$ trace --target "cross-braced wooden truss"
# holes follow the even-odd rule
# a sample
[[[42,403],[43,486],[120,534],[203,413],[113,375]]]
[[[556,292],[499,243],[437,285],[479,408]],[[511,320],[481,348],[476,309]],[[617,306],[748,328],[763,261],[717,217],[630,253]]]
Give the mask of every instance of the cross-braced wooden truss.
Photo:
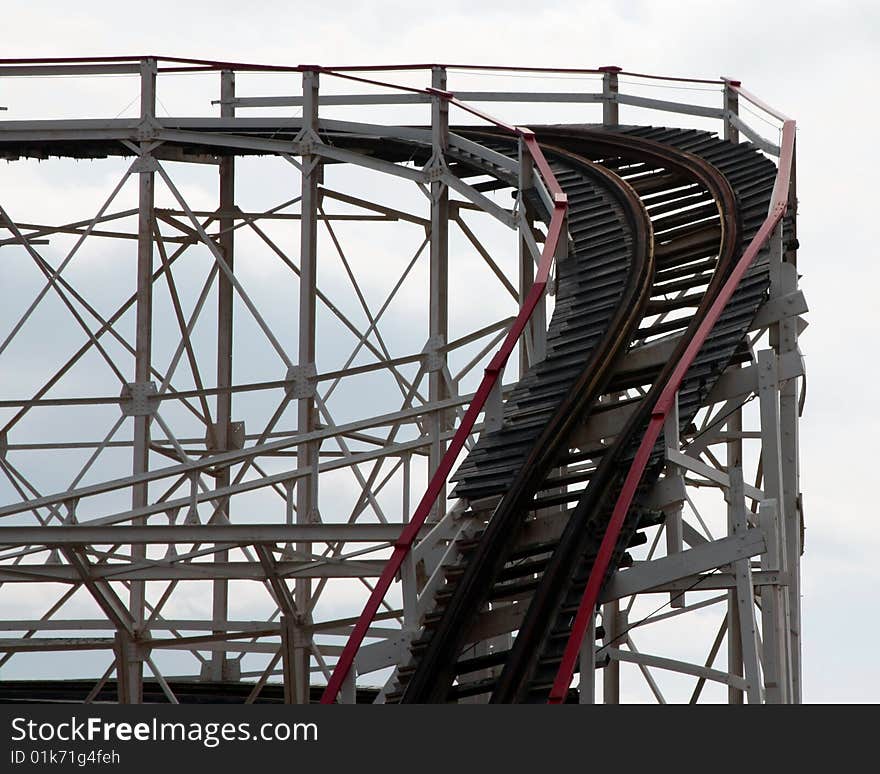
[[[192,680],[215,686],[244,683],[243,700],[253,703],[280,679],[286,702],[309,702],[313,685],[326,682],[363,604],[476,390],[479,378],[530,289],[546,232],[526,205],[537,174],[522,150],[517,160],[450,130],[446,67],[433,66],[431,89],[374,93],[375,83],[353,80],[355,94],[320,93],[318,68],[289,68],[302,84],[302,96],[243,96],[235,80],[254,66],[148,59],[5,65],[2,77],[126,74],[138,83],[136,118],[0,121],[0,155],[7,159],[48,158],[45,175],[69,175],[71,157],[97,171],[80,190],[69,176],[40,206],[18,200],[14,185],[0,188],[0,371],[3,375],[0,413],[0,693],[27,699],[41,678],[91,680],[80,699],[95,700],[115,681],[120,701],[182,700]],[[751,364],[724,372],[694,423],[682,433],[675,418],[666,424],[667,471],[641,505],[666,513],[631,568],[617,573],[603,592],[604,643],[587,636],[581,662],[581,701],[595,700],[595,675],[604,675],[604,701],[700,699],[798,701],[800,506],[797,472],[798,380],[804,376],[797,341],[806,307],[780,229],[771,248],[771,294],[750,327]],[[384,695],[462,538],[480,531],[480,511],[447,499],[445,489],[367,634],[341,698],[354,701],[356,683]],[[157,116],[157,85],[165,71],[211,73],[220,81],[218,118]],[[501,403],[520,374],[544,357],[552,296],[542,300],[519,341],[517,363],[474,427],[466,448],[498,422]],[[470,94],[470,100],[602,103],[605,123],[618,124],[617,105],[628,103],[612,67],[599,94]],[[397,106],[413,103],[431,110],[426,127],[324,118],[326,105]],[[743,124],[730,86],[722,84],[724,109],[690,106],[695,116],[723,119],[726,137],[742,131],[771,156],[780,150]],[[627,417],[625,406],[645,391],[621,390],[621,408],[595,415],[581,430],[583,442],[612,438]],[[484,643],[509,640],[521,622],[515,605],[497,605],[485,615]],[[639,368],[670,357],[663,341],[645,341],[626,356]],[[563,511],[550,509],[533,526],[551,531]],[[639,97],[628,104],[656,110],[672,104]],[[474,159],[498,174],[462,174]]]

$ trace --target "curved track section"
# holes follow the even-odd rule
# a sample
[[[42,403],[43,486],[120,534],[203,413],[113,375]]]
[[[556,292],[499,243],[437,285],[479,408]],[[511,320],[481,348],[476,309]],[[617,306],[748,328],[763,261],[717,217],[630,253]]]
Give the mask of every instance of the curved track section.
[[[655,311],[687,307],[687,302],[697,304],[694,315],[677,319],[688,324],[665,368],[652,377],[646,396],[635,404],[634,411],[609,452],[604,455],[570,518],[531,602],[520,631],[491,699],[497,702],[542,702],[547,698],[574,615],[615,500],[651,414],[654,402],[671,374],[672,368],[702,319],[731,268],[764,219],[773,185],[776,167],[753,150],[717,140],[707,133],[637,129],[632,135],[658,140],[710,162],[722,175],[736,197],[737,243],[733,254],[722,251],[703,292],[690,293],[706,274],[691,272],[688,288],[677,278],[674,287],[687,293],[667,306],[656,304]],[[718,377],[738,354],[741,360],[748,356],[740,347],[753,316],[764,299],[769,282],[766,261],[758,260],[750,269],[685,378],[679,393],[679,423],[681,430],[690,424]],[[639,512],[631,512],[619,539],[609,574],[622,564],[627,546],[634,542],[639,523]],[[663,469],[663,443],[657,443],[640,485],[645,492]],[[676,322],[659,319],[645,324],[638,336],[668,335]],[[678,272],[684,269],[674,261],[662,266],[658,277],[665,280],[664,267]],[[657,288],[672,284],[660,281]],[[696,262],[708,260],[696,255]]]
[[[398,688],[387,701],[440,702],[487,694],[496,702],[545,701],[590,568],[616,496],[660,390],[742,250],[764,218],[776,167],[750,147],[723,142],[706,132],[638,127],[614,133],[580,127],[548,127],[538,134],[573,205],[569,225],[574,255],[560,264],[558,305],[548,332],[548,357],[525,374],[507,404],[501,430],[483,437],[457,473],[456,495],[493,504],[482,535],[460,546],[461,562],[447,570],[447,579],[412,648],[412,662],[398,670]],[[759,260],[750,270],[685,379],[680,392],[679,420],[682,427],[690,423],[718,376],[735,359],[749,359],[742,338],[768,289],[766,263]],[[590,263],[597,248],[609,257],[628,243],[592,205],[581,174],[564,163],[587,170],[590,161],[606,169],[605,186],[617,180],[618,201],[637,199],[651,220],[651,269],[638,303],[603,288],[618,288],[627,270],[610,259],[605,265]],[[472,628],[478,613],[506,608],[520,624],[512,648],[488,646]],[[627,563],[626,547],[645,541],[638,529],[656,522],[658,516],[633,507],[616,549],[612,570]],[[611,409],[629,416],[615,437],[582,440],[584,424],[592,414]],[[626,369],[620,356],[650,346],[665,347],[671,352],[665,367]],[[560,528],[552,540],[522,538],[527,525],[549,515]],[[658,444],[641,485],[646,491],[663,469],[662,447]],[[611,325],[611,310],[602,307],[616,297],[620,305]],[[597,315],[608,314],[604,335]]]

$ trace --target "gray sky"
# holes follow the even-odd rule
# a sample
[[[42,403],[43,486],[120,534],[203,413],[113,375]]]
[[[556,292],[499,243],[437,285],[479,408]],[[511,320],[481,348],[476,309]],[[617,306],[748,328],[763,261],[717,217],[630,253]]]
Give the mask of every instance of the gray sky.
[[[800,200],[800,268],[811,313],[802,344],[808,367],[807,411],[802,426],[802,484],[806,521],[806,555],[803,562],[805,699],[809,701],[877,701],[880,675],[874,644],[880,636],[875,592],[880,588],[880,537],[873,524],[878,514],[872,459],[880,429],[875,394],[880,375],[876,352],[878,328],[876,289],[880,276],[874,240],[867,241],[877,162],[868,134],[880,116],[871,95],[878,73],[880,6],[870,2],[527,2],[443,2],[433,6],[398,2],[348,3],[249,2],[233,7],[200,0],[185,3],[156,0],[146,5],[122,6],[115,2],[6,2],[3,57],[69,56],[149,53],[280,64],[317,63],[326,65],[435,61],[485,64],[590,67],[614,63],[632,71],[695,77],[727,75],[740,79],[745,87],[798,121],[798,188]],[[2,204],[29,193],[0,184]]]

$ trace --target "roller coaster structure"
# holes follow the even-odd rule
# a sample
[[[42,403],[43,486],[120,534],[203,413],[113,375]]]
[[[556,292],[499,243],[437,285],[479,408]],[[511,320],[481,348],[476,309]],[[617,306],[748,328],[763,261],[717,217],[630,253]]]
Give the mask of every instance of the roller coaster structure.
[[[671,78],[622,71],[425,64],[362,67],[280,66],[143,56],[0,61],[0,159],[43,160],[60,200],[20,204],[12,184],[0,196],[0,374],[0,701],[564,702],[699,701],[798,703],[801,697],[800,578],[803,520],[798,463],[798,422],[806,390],[799,340],[807,307],[798,287],[794,123],[731,80]],[[35,81],[61,95],[70,77],[90,84],[105,75],[138,106],[130,117],[17,117],[15,97]],[[90,215],[51,226],[39,206],[70,212],[88,203],[68,189],[72,158],[102,171],[105,194]],[[212,89],[218,115],[169,115],[161,96],[184,83]],[[538,91],[464,90],[458,84],[527,77]],[[640,92],[660,86],[694,90],[705,105],[662,100]],[[505,122],[484,111],[491,102],[518,116],[541,105],[537,121]],[[692,122],[700,129],[656,126],[658,112]],[[749,125],[747,111],[778,135],[769,140]],[[621,122],[620,105],[640,122]]]

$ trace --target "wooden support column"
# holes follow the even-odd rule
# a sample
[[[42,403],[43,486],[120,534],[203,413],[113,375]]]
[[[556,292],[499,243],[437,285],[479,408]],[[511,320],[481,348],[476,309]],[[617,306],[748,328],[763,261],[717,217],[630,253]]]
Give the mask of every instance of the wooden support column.
[[[449,197],[447,185],[438,176],[430,184],[431,206],[429,312],[429,349],[438,353],[429,373],[429,399],[431,403],[445,400],[451,396],[443,374],[446,357],[437,351],[448,342],[448,239]],[[435,94],[432,105],[432,164],[437,171],[444,165],[449,139],[449,110],[447,101]],[[446,450],[446,443],[440,440],[440,435],[451,427],[451,417],[449,411],[438,411],[433,414],[432,432],[433,440],[429,450],[429,478],[437,468]],[[432,510],[431,520],[437,521],[444,515],[446,504],[446,486],[439,493]],[[445,91],[447,83],[446,70],[435,66],[432,70],[432,87]]]
[[[728,593],[728,629],[727,633],[728,647],[728,670],[732,675],[743,676],[743,657],[738,600],[736,591],[732,589]],[[739,407],[729,416],[726,425],[730,437],[726,445],[728,474],[734,470],[742,471],[742,440],[739,436],[742,430],[742,411]],[[728,497],[728,535],[734,534],[737,517],[735,503]],[[744,692],[738,687],[731,685],[728,689],[728,704],[742,704],[744,700]]]
[[[667,556],[682,552],[684,544],[683,539],[683,501],[675,501],[665,508],[665,517],[664,524],[666,540]],[[664,439],[666,447],[680,451],[678,393],[676,393],[673,405],[666,418],[664,426]],[[682,608],[686,606],[685,593],[670,592],[670,608]],[[681,472],[679,467],[667,461],[666,474],[667,479],[681,477]]]
[[[598,68],[604,73],[603,78],[603,126],[615,126],[619,125],[619,104],[616,100],[619,88],[618,75],[622,68],[615,66],[607,66]]]
[[[155,184],[155,164],[146,143],[142,142],[138,165],[138,209],[136,319],[135,391],[146,387],[151,375],[153,240]],[[147,412],[133,416],[133,457],[132,474],[139,475],[149,471],[150,422],[152,418]],[[145,126],[155,118],[157,61],[148,58],[140,62],[141,87],[140,116]],[[121,661],[126,672],[124,679],[124,703],[139,704],[143,698],[143,660],[126,658]],[[130,584],[129,605],[133,627],[136,637],[144,627],[146,590],[144,581],[135,581]],[[148,483],[139,483],[132,486],[132,509],[140,509],[148,504]],[[144,561],[146,555],[146,546],[132,546],[132,562]],[[148,522],[144,516],[133,520],[132,525],[143,525]]]
[[[740,634],[739,651],[742,657],[744,675],[748,682],[747,696],[750,704],[760,704],[762,700],[757,639],[757,626],[755,614],[754,593],[750,559],[747,557],[736,560],[733,564],[735,572],[737,613]],[[739,537],[745,537],[748,527],[745,503],[743,474],[740,467],[729,468],[730,485],[727,494],[730,511],[733,523],[733,533]]]
[[[800,559],[803,549],[803,523],[800,492],[799,449],[799,380],[789,379],[779,385],[779,426],[781,493],[782,512],[785,523],[785,550],[788,573],[788,606],[790,627],[789,631],[791,663],[792,702],[801,703],[801,592]],[[771,298],[783,297],[797,292],[796,250],[792,247],[795,237],[785,233],[781,224],[771,239],[770,273],[771,277]],[[770,327],[770,343],[779,360],[799,356],[797,316],[788,315]],[[795,213],[788,213],[792,219]]]
[[[779,584],[761,586],[762,654],[763,675],[766,702],[776,704],[788,702],[787,656],[787,618],[785,614],[786,596],[783,587]],[[767,572],[784,573],[784,558],[781,524],[774,499],[761,502],[759,513],[759,524],[765,533],[767,541],[767,552],[761,557],[761,570]]]
[[[280,618],[282,665],[284,685],[284,704],[307,704],[309,700],[309,682],[308,659],[302,659],[302,653],[305,649],[308,654],[308,649],[303,647],[301,627],[298,622],[283,614]]]
[[[620,646],[620,607],[619,600],[614,600],[603,605],[602,625],[605,631],[605,636],[603,642],[606,652],[611,653]],[[603,704],[620,704],[620,668],[618,659],[612,655],[611,659],[603,671]]]
[[[595,624],[596,618],[595,613],[591,616],[591,621],[586,633],[581,648],[579,662],[579,704],[595,704],[596,662],[596,628]]]
[[[536,260],[530,245],[535,242],[531,231],[533,227],[534,219],[523,192],[535,187],[536,182],[534,161],[526,145],[520,137],[519,144],[519,190],[520,194],[519,241],[518,303],[521,307],[534,282]],[[538,303],[520,339],[519,360],[519,377],[523,376],[528,368],[546,357],[546,341],[547,315],[545,294]],[[565,229],[563,229],[563,237],[560,241],[559,250],[560,260],[564,255],[566,244]]]
[[[316,345],[316,314],[317,230],[320,170],[320,156],[306,152],[302,156],[302,182],[301,217],[298,367],[302,374],[314,373]],[[296,486],[296,520],[298,524],[318,523],[318,477],[317,472],[319,444],[315,442],[305,442],[297,445],[297,468],[312,469],[310,473],[300,478]],[[292,695],[295,703],[305,704],[309,702],[310,650],[303,632],[298,631],[292,657],[296,660],[295,668],[289,673],[297,678]],[[317,71],[303,72],[303,129],[308,132],[307,143],[315,141],[318,126],[319,78]],[[317,423],[315,400],[311,394],[298,398],[298,433],[310,433],[316,429]],[[295,603],[302,620],[294,623],[303,626],[307,621],[312,602],[312,580],[299,577],[295,582]],[[311,553],[312,543],[298,543],[295,548],[304,555]]]
[[[214,426],[214,446],[219,454],[229,450],[232,415],[232,392],[221,390],[232,385],[234,287],[226,272],[220,271],[218,277],[217,360],[217,387],[221,389],[217,396],[216,419]],[[235,205],[234,179],[235,163],[233,156],[223,156],[219,165],[219,226],[220,230],[219,243],[220,252],[230,271],[234,273],[234,219],[232,215]],[[213,617],[216,628],[213,634],[222,635],[226,628],[221,626],[228,618],[228,580],[218,579],[213,581]],[[224,70],[221,74],[221,117],[234,118],[235,74]],[[225,668],[227,656],[226,651],[218,650],[211,654],[210,677],[216,681],[228,679]],[[230,523],[230,497],[220,498],[219,506],[211,519],[211,523]],[[218,488],[229,486],[231,479],[229,466],[217,470],[216,483]],[[218,550],[214,555],[215,562],[224,563],[229,559],[229,550]]]
[[[738,116],[739,112],[739,96],[734,87],[739,85],[739,81],[734,80],[727,78],[723,78],[724,84],[723,100],[726,113],[724,120],[724,139],[734,143],[739,143],[739,131],[728,116],[731,115]]]
[[[776,526],[765,525],[774,544],[773,551],[768,550],[763,559],[769,565],[761,568],[786,573],[786,522],[784,510],[779,507],[782,499],[779,393],[777,356],[773,350],[763,350],[758,353],[758,378],[761,424],[762,450],[761,458],[764,475],[765,508],[771,514]],[[762,592],[762,617],[764,621],[764,672],[768,703],[789,703],[791,696],[788,596],[775,586]]]

